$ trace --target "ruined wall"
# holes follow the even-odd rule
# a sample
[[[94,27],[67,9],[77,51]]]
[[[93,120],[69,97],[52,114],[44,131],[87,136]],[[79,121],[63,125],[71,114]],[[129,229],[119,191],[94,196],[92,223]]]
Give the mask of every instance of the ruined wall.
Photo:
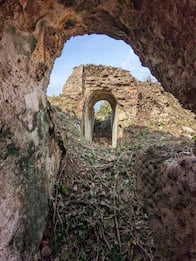
[[[64,110],[67,111],[74,112],[75,116],[80,119],[83,126],[87,111],[86,109],[86,105],[90,111],[97,101],[106,99],[110,102],[112,107],[115,107],[117,104],[117,126],[118,124],[117,133],[117,139],[122,137],[124,128],[134,123],[135,118],[137,111],[138,95],[139,93],[137,89],[140,84],[136,79],[129,74],[129,72],[121,69],[108,66],[97,66],[90,64],[92,65],[80,66],[75,68],[65,84],[61,98],[64,103]],[[116,101],[111,100],[110,96],[114,98]],[[82,81],[82,87],[80,84]]]
[[[143,64],[150,67],[153,73],[162,84],[164,88],[172,92],[186,107],[196,111],[195,70],[195,4],[195,0],[190,0],[177,2],[165,1],[110,1],[89,1],[51,0],[47,1],[39,0],[2,0],[0,4],[0,125],[1,151],[1,177],[0,191],[4,193],[1,197],[1,207],[4,211],[0,213],[1,233],[0,240],[1,260],[31,260],[31,256],[38,245],[43,230],[45,216],[47,212],[49,195],[51,194],[54,178],[59,168],[60,154],[57,143],[54,138],[54,127],[52,123],[50,110],[47,106],[45,94],[50,74],[54,60],[60,53],[64,42],[72,36],[87,33],[102,33],[123,40],[132,46],[141,59]]]
[[[111,103],[111,107],[117,106],[117,134],[118,144],[126,144],[134,142],[133,137],[138,134],[139,129],[146,131],[167,133],[176,137],[186,136],[191,139],[196,133],[196,123],[194,114],[187,110],[184,110],[173,96],[165,91],[159,83],[154,83],[151,81],[142,82],[137,80],[127,71],[122,69],[109,66],[97,65],[90,64],[88,65],[82,65],[75,67],[64,86],[62,94],[59,96],[49,98],[52,104],[58,106],[64,111],[75,115],[81,122],[81,133],[83,136],[83,128],[85,124],[85,119],[89,110],[93,110],[91,107],[95,106],[96,101],[106,99]],[[115,102],[110,98],[110,94],[116,100]],[[90,108],[86,111],[86,106]]]

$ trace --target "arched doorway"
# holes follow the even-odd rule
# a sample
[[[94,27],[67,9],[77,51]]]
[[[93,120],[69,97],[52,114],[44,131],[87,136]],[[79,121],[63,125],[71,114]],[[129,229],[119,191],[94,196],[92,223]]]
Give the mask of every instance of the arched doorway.
[[[93,142],[100,144],[108,145],[112,145],[112,109],[110,104],[106,100],[103,100],[96,102],[93,108],[94,112],[94,122],[93,139],[92,137]]]
[[[86,100],[84,106],[83,117],[84,137],[85,137],[87,141],[92,142],[93,138],[93,133],[95,120],[94,113],[94,107],[95,103],[101,100],[106,100],[110,105],[112,109],[111,123],[112,131],[112,147],[116,147],[117,145],[117,124],[118,120],[117,103],[115,98],[113,94],[109,92],[98,91],[94,91]]]

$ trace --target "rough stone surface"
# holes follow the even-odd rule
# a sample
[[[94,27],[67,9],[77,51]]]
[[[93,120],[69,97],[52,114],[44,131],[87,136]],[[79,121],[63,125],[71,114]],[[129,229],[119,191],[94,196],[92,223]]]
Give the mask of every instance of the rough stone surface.
[[[1,149],[1,184],[0,191],[6,191],[5,195],[1,197],[1,208],[5,211],[0,213],[0,224],[7,224],[1,231],[0,240],[1,260],[31,260],[32,254],[38,245],[44,223],[44,217],[47,211],[48,197],[52,188],[54,177],[58,170],[60,157],[58,146],[52,135],[53,128],[49,115],[45,94],[50,74],[54,60],[60,53],[64,43],[72,36],[88,33],[102,33],[131,44],[135,51],[140,57],[143,64],[150,67],[153,73],[167,91],[171,91],[181,102],[184,106],[196,112],[195,61],[196,49],[195,40],[195,12],[196,4],[195,0],[179,1],[157,1],[153,0],[139,1],[115,1],[53,0],[46,1],[40,0],[29,1],[25,0],[2,0],[0,4],[0,123]]]
[[[1,173],[0,188],[1,186],[0,198],[1,196],[0,205],[1,209],[0,220],[0,231],[1,235],[0,244],[0,260],[4,261],[11,260],[31,260],[37,248],[42,236],[45,226],[49,205],[49,198],[53,191],[53,186],[59,166],[59,162],[60,154],[57,142],[54,136],[47,134],[50,120],[44,117],[46,113],[40,107],[40,111],[36,114],[37,124],[34,130],[30,131],[23,128],[23,124],[19,125],[21,129],[22,133],[13,133],[11,128],[9,129],[4,125],[1,130],[0,137],[0,145],[1,155],[0,159]],[[16,124],[14,121],[12,126],[16,128]]]
[[[149,213],[151,225],[155,233],[155,242],[158,242],[159,253],[162,257],[162,260],[195,260],[196,256],[196,240],[195,236],[196,230],[195,222],[196,210],[196,158],[189,149],[184,149],[170,146],[166,148],[152,147],[142,154],[138,155],[138,158],[136,166],[137,172],[138,193],[143,201],[145,208]]]

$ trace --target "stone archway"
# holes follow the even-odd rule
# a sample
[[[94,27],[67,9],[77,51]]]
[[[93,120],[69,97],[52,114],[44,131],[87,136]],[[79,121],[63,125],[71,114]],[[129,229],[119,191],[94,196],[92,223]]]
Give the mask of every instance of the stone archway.
[[[116,147],[123,135],[124,130],[134,122],[134,118],[137,112],[138,96],[138,90],[141,85],[141,82],[137,81],[134,77],[130,75],[128,71],[108,66],[88,64],[89,65],[82,65],[75,67],[72,73],[66,82],[63,89],[62,98],[65,104],[65,110],[74,113],[75,115],[81,122],[82,135],[84,135],[88,141],[92,142],[93,125],[94,127],[93,118],[93,107],[96,102],[100,100],[105,100],[109,102],[113,111],[112,142],[112,146]]]
[[[96,92],[92,92],[86,100],[84,106],[83,125],[84,123],[84,136],[90,143],[92,140],[94,125],[94,112],[93,108],[96,102],[101,100],[105,100],[108,101],[111,106],[112,110],[112,123],[111,121],[112,127],[112,147],[116,147],[117,145],[117,141],[118,135],[117,131],[118,127],[117,128],[118,120],[118,109],[117,102],[113,94],[109,92],[99,91],[94,91]]]

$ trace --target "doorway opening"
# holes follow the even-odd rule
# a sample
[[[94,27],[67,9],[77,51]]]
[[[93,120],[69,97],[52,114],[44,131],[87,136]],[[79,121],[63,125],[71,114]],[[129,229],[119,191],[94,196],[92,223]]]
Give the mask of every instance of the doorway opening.
[[[94,142],[106,145],[112,145],[112,109],[110,103],[106,100],[102,100],[95,103],[93,110],[94,108],[94,121],[93,140]]]
[[[109,92],[95,91],[86,100],[84,106],[84,113],[83,117],[84,127],[84,135],[86,139],[90,142],[94,141],[100,143],[105,144],[112,145],[112,147],[117,147],[117,124],[118,120],[117,111],[117,103],[115,98],[113,94]]]

